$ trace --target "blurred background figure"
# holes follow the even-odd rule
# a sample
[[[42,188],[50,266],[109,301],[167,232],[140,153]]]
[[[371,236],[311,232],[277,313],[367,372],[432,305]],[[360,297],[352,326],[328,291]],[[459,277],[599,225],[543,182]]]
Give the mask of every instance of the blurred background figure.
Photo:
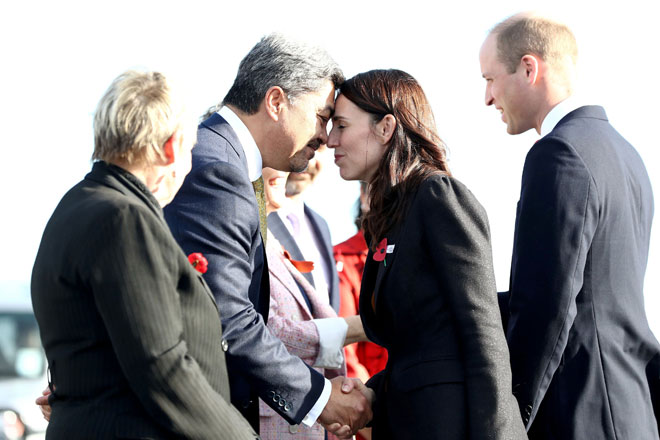
[[[334,310],[327,302],[327,298],[318,292],[314,288],[303,275],[312,270],[313,262],[294,260],[270,231],[266,243],[270,288],[270,305],[267,325],[271,332],[280,339],[291,354],[297,356],[327,378],[331,378],[346,374],[346,366],[342,349],[344,345],[366,340],[360,317],[355,315],[343,318],[339,318]],[[321,425],[317,423],[310,427],[303,425],[291,425],[270,408],[264,401],[260,400],[260,434],[264,440],[289,439],[325,439],[325,431]],[[265,167],[262,171],[267,214],[275,214],[290,202],[285,195],[285,187],[288,173]],[[335,439],[333,435],[328,432],[328,438]]]
[[[337,313],[340,307],[339,282],[333,256],[333,249],[329,227],[325,219],[304,202],[304,193],[315,181],[322,169],[322,161],[318,156],[328,149],[323,145],[316,153],[315,157],[310,160],[307,168],[304,172],[290,173],[286,182],[286,197],[290,200],[282,208],[268,216],[268,225],[271,232],[290,254],[294,259],[312,261],[315,269],[303,275],[314,288],[318,294],[326,298],[328,302]]]

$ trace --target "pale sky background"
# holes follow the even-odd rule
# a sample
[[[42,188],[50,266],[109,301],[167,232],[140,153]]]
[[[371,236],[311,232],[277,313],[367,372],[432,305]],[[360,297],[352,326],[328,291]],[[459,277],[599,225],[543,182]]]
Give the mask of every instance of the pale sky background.
[[[473,2],[389,1],[342,0],[324,3],[308,1],[84,1],[39,1],[2,3],[0,7],[0,34],[2,61],[0,72],[0,126],[4,147],[0,164],[0,296],[9,294],[1,284],[10,281],[28,282],[43,228],[62,195],[88,172],[93,144],[92,115],[99,99],[113,78],[128,68],[156,69],[180,80],[188,90],[191,109],[201,115],[210,106],[221,100],[234,78],[240,60],[262,36],[275,30],[324,46],[341,65],[347,77],[373,68],[400,68],[418,78],[433,106],[440,134],[449,145],[452,173],[469,187],[485,207],[490,217],[498,289],[507,289],[515,213],[524,156],[538,137],[534,131],[514,137],[508,135],[496,109],[484,105],[484,82],[479,71],[478,50],[489,28],[501,19],[522,10],[543,10],[568,23],[576,34],[580,52],[581,92],[587,102],[604,105],[612,124],[638,149],[646,165],[657,195],[660,191],[660,162],[658,134],[660,100],[657,23],[660,19],[660,2],[644,0],[615,1],[507,0]],[[324,156],[325,167],[317,185],[307,196],[308,203],[328,219],[336,244],[354,233],[352,219],[358,184],[341,181],[329,153]],[[656,218],[645,285],[647,315],[656,335],[660,335],[660,232]]]

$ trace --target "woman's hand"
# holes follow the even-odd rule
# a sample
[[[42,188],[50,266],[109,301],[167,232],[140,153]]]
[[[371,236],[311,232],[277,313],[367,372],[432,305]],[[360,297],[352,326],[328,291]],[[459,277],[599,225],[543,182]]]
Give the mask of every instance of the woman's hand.
[[[344,343],[344,346],[349,345],[353,343],[364,341],[369,341],[365,334],[361,319],[359,315],[355,315],[342,318],[347,322],[348,327]]]

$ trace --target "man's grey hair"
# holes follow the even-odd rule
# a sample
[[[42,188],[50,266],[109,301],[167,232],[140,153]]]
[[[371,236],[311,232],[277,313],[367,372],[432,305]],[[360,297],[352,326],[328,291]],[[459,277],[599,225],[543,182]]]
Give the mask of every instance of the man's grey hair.
[[[287,38],[280,34],[271,34],[261,39],[241,61],[235,81],[223,101],[223,105],[230,105],[247,114],[253,114],[257,113],[268,89],[274,86],[281,87],[289,100],[293,101],[302,94],[319,91],[326,81],[331,81],[337,89],[344,82],[344,75],[336,62],[321,48],[313,46]]]
[[[127,164],[151,164],[163,156],[162,146],[181,126],[184,119],[184,103],[180,93],[175,93],[167,79],[162,73],[154,72],[126,71],[114,80],[98,104],[94,119],[94,150],[92,159],[110,162],[119,162]]]

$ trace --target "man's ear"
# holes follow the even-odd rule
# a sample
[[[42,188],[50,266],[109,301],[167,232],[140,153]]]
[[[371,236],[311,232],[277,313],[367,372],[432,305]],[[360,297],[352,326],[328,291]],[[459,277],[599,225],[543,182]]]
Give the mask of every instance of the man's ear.
[[[522,69],[529,84],[535,84],[539,76],[540,60],[534,55],[528,54],[521,57],[520,68]]]
[[[177,129],[167,140],[162,147],[165,158],[165,165],[169,165],[173,163],[175,159],[175,152],[177,144],[180,140],[180,133]]]
[[[397,122],[392,114],[387,114],[376,124],[376,128],[375,133],[378,138],[383,145],[388,144],[391,139],[396,128]]]
[[[278,121],[280,116],[281,110],[288,100],[282,88],[278,86],[271,86],[266,93],[264,99],[264,103],[267,115],[274,121]]]

